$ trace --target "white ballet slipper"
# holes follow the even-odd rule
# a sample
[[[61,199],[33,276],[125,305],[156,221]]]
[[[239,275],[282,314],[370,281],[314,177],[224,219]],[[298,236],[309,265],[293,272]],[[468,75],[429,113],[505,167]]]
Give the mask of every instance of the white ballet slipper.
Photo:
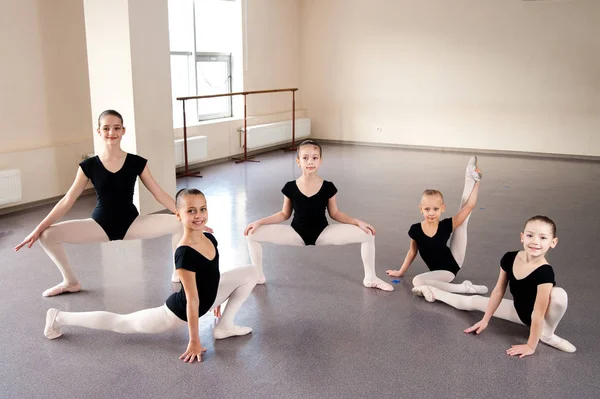
[[[55,339],[61,336],[62,332],[59,328],[55,327],[55,323],[59,310],[52,308],[47,311],[45,328],[44,329],[44,335],[49,339]]]

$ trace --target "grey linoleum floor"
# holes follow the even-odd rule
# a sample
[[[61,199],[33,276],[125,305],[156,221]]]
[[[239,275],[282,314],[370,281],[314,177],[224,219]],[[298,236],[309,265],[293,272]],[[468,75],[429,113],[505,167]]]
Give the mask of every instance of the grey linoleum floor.
[[[468,336],[461,331],[478,320],[482,314],[458,311],[440,303],[430,304],[410,293],[412,276],[427,270],[419,258],[392,294],[362,287],[363,271],[357,246],[300,248],[265,245],[264,256],[268,285],[256,288],[235,321],[254,328],[252,335],[215,342],[212,337],[213,316],[201,318],[201,341],[208,349],[202,364],[186,365],[177,358],[187,348],[187,329],[157,336],[131,335],[66,327],[64,336],[51,342],[43,336],[44,316],[49,306],[71,311],[104,310],[124,313],[160,305],[177,286],[170,283],[171,252],[168,238],[66,247],[85,290],[80,293],[43,299],[40,292],[59,281],[59,273],[37,243],[34,248],[16,253],[11,249],[44,217],[51,205],[0,217],[0,398],[355,398],[378,397],[419,398],[600,398],[599,284],[600,278],[600,163],[590,162],[482,155],[479,163],[484,175],[479,202],[469,224],[469,242],[465,264],[458,277],[493,287],[499,270],[499,260],[506,251],[520,249],[519,234],[525,219],[540,212],[556,219],[560,244],[549,256],[559,283],[569,293],[569,308],[556,333],[570,340],[579,350],[569,355],[541,344],[534,356],[524,359],[508,358],[504,351],[512,344],[527,342],[527,328],[495,319],[482,336]],[[445,195],[449,216],[458,206],[468,154],[416,151],[385,148],[327,145],[320,175],[337,185],[340,210],[374,224],[377,229],[377,273],[383,278],[387,269],[399,266],[408,248],[407,228],[421,219],[416,205],[423,188],[439,188]],[[292,154],[279,151],[259,156],[261,163],[225,163],[203,168],[204,179],[179,179],[178,186],[196,186],[207,194],[211,223],[219,243],[222,270],[250,262],[242,231],[247,223],[280,210],[282,202],[281,186],[299,175]],[[64,219],[88,217],[94,205],[94,196],[82,197]]]

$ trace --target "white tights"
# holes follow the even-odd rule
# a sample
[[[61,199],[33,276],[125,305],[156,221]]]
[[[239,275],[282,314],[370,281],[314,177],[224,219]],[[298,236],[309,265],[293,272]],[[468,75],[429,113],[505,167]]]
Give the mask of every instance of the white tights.
[[[413,281],[413,286],[428,285],[450,292],[457,293],[483,293],[487,292],[487,288],[483,286],[475,286],[468,282],[460,284],[452,283],[455,277],[453,273],[443,270],[438,270],[420,274],[414,277]],[[462,224],[454,230],[450,239],[449,246],[451,252],[459,267],[462,267],[465,258],[467,245],[467,227],[471,214],[469,214]],[[459,211],[465,205],[476,183],[467,170],[465,176],[465,182],[460,204]]]
[[[555,334],[555,330],[565,314],[568,304],[568,297],[566,291],[562,288],[558,287],[554,287],[551,292],[549,305],[545,316],[540,340],[547,344],[569,352],[575,350],[565,350],[566,344],[573,346]],[[477,295],[469,296],[450,293],[434,287],[432,289],[434,299],[445,303],[459,310],[485,312],[487,308],[490,298]],[[518,315],[515,309],[513,300],[507,299],[503,299],[493,316],[499,318],[510,321],[514,323],[523,324]]]
[[[62,274],[63,282],[45,291],[43,296],[50,296],[62,293],[61,288],[78,286],[78,280],[69,262],[63,243],[78,244],[101,243],[110,241],[108,237],[99,224],[89,217],[88,219],[74,220],[57,223],[44,230],[40,236],[40,244]],[[154,215],[138,216],[129,228],[123,240],[129,240],[153,238],[168,234],[172,234],[172,247],[174,251],[183,233],[182,226],[174,215],[156,214]]]
[[[326,245],[343,245],[355,243],[361,243],[361,255],[363,263],[365,278],[364,283],[380,281],[377,277],[375,271],[375,251],[374,236],[366,233],[358,227],[354,225],[344,224],[333,224],[326,227],[319,236],[316,241],[315,245],[319,246]],[[262,248],[262,243],[266,242],[280,245],[303,246],[305,245],[304,241],[296,231],[289,225],[274,224],[272,225],[262,225],[251,234],[247,236],[247,241],[252,264],[258,268],[259,276],[264,278]]]
[[[104,311],[82,312],[66,312],[60,311],[56,317],[55,327],[59,328],[65,326],[75,326],[93,329],[112,331],[125,334],[140,333],[148,333],[152,334],[169,332],[187,323],[179,318],[165,305],[155,308],[147,309],[124,315]],[[228,271],[222,274],[220,280],[216,298],[212,308],[216,308],[228,299],[227,305],[218,323],[219,328],[229,329],[233,328],[233,321],[236,314],[251,292],[255,285],[258,276],[256,268],[249,266]]]

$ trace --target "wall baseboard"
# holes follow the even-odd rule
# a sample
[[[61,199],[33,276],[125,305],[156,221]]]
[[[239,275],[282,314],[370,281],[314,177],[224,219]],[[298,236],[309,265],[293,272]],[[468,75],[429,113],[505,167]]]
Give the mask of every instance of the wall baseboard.
[[[315,138],[319,143],[374,147],[394,148],[408,150],[436,152],[466,153],[469,154],[486,154],[510,157],[528,157],[533,158],[561,160],[583,161],[596,163],[600,161],[600,156],[593,156],[566,154],[560,154],[532,152],[505,150],[480,149],[472,148],[441,147],[433,146],[406,145],[389,143],[364,142],[354,141],[349,141],[326,139]]]

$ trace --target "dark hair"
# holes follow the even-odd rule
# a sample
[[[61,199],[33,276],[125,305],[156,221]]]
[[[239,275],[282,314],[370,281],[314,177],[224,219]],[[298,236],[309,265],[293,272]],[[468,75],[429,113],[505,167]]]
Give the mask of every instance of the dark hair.
[[[309,145],[316,146],[319,150],[319,156],[322,156],[322,149],[321,145],[316,142],[317,141],[312,140],[308,139],[310,140],[306,140],[299,144],[297,148],[297,158],[299,158],[300,151],[301,147]]]
[[[102,112],[98,118],[98,127],[100,127],[101,121],[102,118],[106,116],[114,116],[118,117],[121,121],[121,125],[123,125],[123,118],[121,114],[114,110],[110,109]]]
[[[181,198],[188,196],[196,196],[201,195],[199,196],[204,196],[204,194],[199,190],[195,188],[185,188],[178,191],[175,196],[176,208],[179,208],[181,204]]]
[[[524,230],[525,228],[529,222],[538,221],[544,222],[550,226],[553,237],[556,237],[556,233],[557,229],[555,222],[549,218],[550,217],[539,215],[537,215],[530,218],[525,222],[524,226]]]
[[[422,196],[439,196],[442,200],[443,202],[444,198],[443,195],[439,190],[435,189],[426,189],[422,194]]]

